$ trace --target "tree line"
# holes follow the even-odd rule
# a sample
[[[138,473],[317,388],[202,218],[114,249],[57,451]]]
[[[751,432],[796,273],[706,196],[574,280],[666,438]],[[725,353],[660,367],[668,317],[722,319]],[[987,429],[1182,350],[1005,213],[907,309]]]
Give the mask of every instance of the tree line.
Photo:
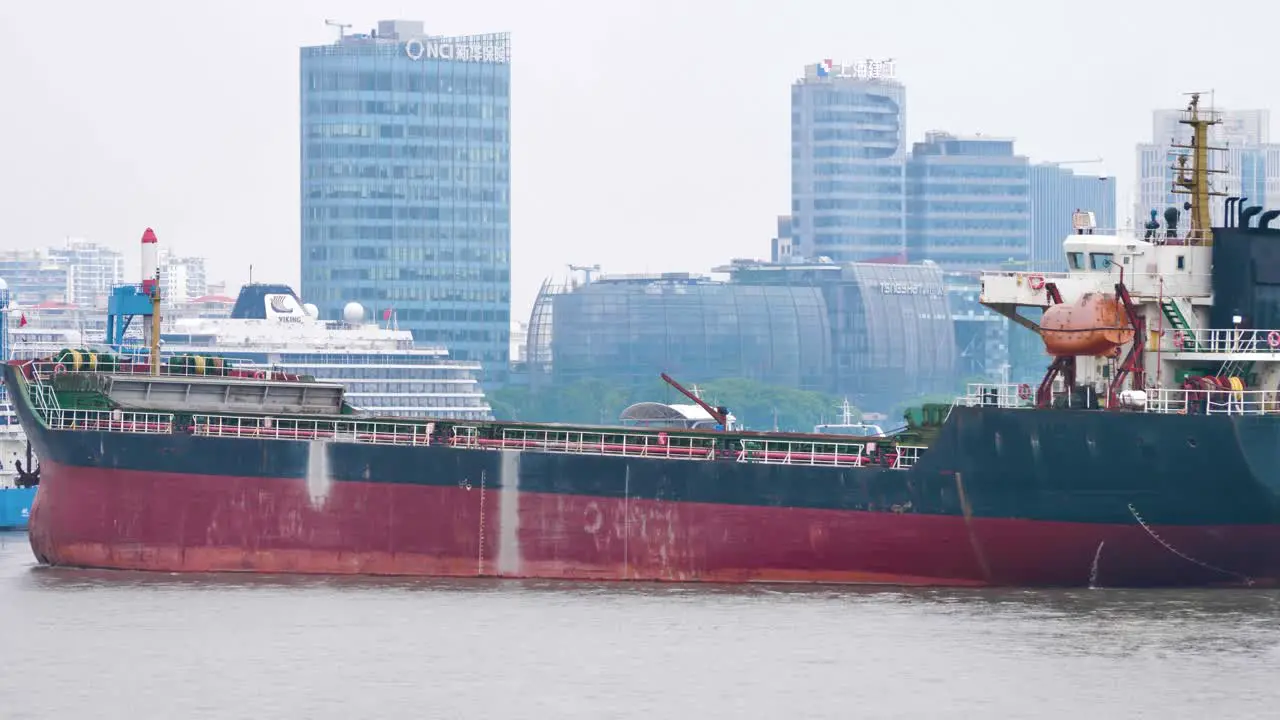
[[[488,397],[496,418],[500,420],[594,424],[616,424],[624,409],[634,403],[648,401],[669,404],[689,404],[689,400],[673,388],[660,381],[633,387],[620,386],[611,381],[588,379],[568,384],[531,390],[527,387],[512,386],[492,391]],[[785,432],[811,432],[818,423],[841,423],[841,398],[824,393],[774,386],[743,378],[724,378],[698,384],[699,397],[712,406],[724,406],[734,415],[739,423],[752,430],[777,430]],[[852,422],[858,422],[861,414],[855,409]]]

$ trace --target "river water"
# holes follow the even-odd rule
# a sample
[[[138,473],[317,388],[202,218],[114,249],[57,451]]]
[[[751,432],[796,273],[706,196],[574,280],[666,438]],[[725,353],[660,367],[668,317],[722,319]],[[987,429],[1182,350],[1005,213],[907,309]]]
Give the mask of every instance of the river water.
[[[1280,593],[1265,591],[977,591],[595,584],[499,581],[444,581],[158,575],[38,568],[22,533],[0,533],[0,718],[308,718],[699,718],[1253,718],[1277,716],[1280,664]]]

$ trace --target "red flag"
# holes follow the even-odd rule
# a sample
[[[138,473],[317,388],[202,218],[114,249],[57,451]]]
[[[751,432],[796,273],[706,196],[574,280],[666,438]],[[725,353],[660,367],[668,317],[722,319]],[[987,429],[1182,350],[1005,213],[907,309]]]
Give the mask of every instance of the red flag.
[[[388,308],[384,310],[383,316],[383,320],[385,321],[390,319],[392,315],[392,308]]]
[[[20,317],[19,327],[23,327],[29,324],[23,312]]]

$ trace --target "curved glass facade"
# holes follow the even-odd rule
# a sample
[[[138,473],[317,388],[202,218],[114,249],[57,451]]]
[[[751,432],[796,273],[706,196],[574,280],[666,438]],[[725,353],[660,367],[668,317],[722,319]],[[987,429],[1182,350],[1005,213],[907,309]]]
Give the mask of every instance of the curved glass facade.
[[[628,385],[653,383],[663,371],[690,382],[742,377],[773,385],[819,390],[826,389],[830,382],[831,336],[826,305],[819,287],[764,286],[723,283],[700,278],[663,276],[640,278],[603,278],[553,298],[552,374],[557,383],[593,378]]]
[[[846,266],[846,273],[851,282],[841,283],[835,308],[838,367],[839,382],[864,397],[897,397],[954,390],[956,358],[954,327],[941,271],[936,265],[896,265],[860,263]]]
[[[737,260],[733,265],[717,270],[729,272],[735,285],[791,288],[810,287],[822,290],[830,326],[832,351],[831,372],[822,389],[848,397],[864,409],[889,407],[909,397],[955,391],[957,355],[955,332],[941,270],[934,264],[911,265],[866,263],[764,263]]]

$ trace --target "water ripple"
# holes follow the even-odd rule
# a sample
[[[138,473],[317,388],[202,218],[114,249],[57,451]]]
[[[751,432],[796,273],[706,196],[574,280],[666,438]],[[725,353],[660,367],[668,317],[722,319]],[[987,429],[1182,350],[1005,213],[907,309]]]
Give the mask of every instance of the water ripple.
[[[23,535],[0,534],[0,652],[8,653],[0,679],[3,718],[407,717],[478,718],[772,718],[1109,717],[1144,718],[1264,717],[1272,712],[1273,668],[1280,666],[1280,593],[1269,591],[1045,591],[578,583],[535,581],[384,579],[227,575],[187,576],[41,568],[34,564]]]

